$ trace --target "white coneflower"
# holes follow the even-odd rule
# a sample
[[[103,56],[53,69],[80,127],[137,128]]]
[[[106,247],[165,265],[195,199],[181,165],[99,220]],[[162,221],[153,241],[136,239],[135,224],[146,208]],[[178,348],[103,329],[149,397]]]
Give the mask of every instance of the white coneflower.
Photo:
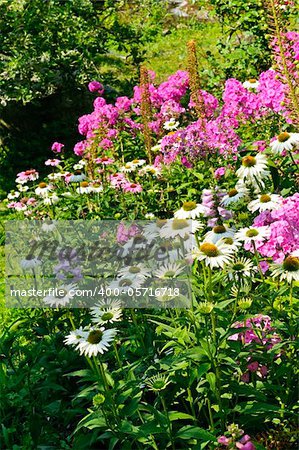
[[[46,305],[50,305],[52,307],[66,306],[71,300],[72,300],[76,293],[75,288],[76,290],[76,285],[72,284],[70,285],[63,285],[60,287],[55,289],[55,292],[52,294],[50,294],[44,298],[43,297],[43,301]]]
[[[83,339],[87,337],[88,333],[88,332],[83,330],[81,326],[80,328],[72,331],[65,337],[64,342],[67,345],[71,345],[75,346],[76,345],[80,342],[84,340]]]
[[[85,174],[79,169],[80,170],[77,170],[70,176],[69,181],[73,183],[78,183],[84,181],[86,178]]]
[[[102,354],[107,351],[117,333],[117,329],[109,329],[105,330],[104,326],[99,328],[94,328],[90,329],[88,333],[80,340],[76,348],[79,350],[81,355],[83,354],[88,357],[97,356],[98,354]]]
[[[131,172],[136,170],[138,166],[133,164],[132,162],[127,162],[125,165],[120,168],[120,172],[125,172],[123,173]]]
[[[113,281],[109,284],[109,288],[113,291],[115,291],[119,288],[120,293],[125,293],[130,289],[134,289],[138,288],[143,284],[145,279],[137,276],[133,278],[124,276]]]
[[[169,263],[163,265],[158,269],[153,272],[153,276],[158,277],[156,278],[167,279],[174,278],[176,277],[183,272],[185,268],[180,265],[176,263]]]
[[[240,168],[236,172],[237,176],[244,181],[248,181],[251,183],[256,184],[257,180],[261,181],[265,178],[269,177],[270,173],[268,169],[266,156],[262,154],[258,154],[255,156],[247,156],[242,159],[242,164]]]
[[[166,219],[157,219],[145,225],[143,229],[143,236],[150,242],[157,237],[160,236],[160,231],[162,227],[166,224],[168,220]]]
[[[163,124],[163,128],[168,131],[172,131],[177,129],[179,125],[179,123],[175,118],[171,118],[171,119],[167,121]]]
[[[245,198],[249,196],[249,190],[244,186],[236,186],[236,187],[227,192],[227,194],[222,198],[221,202],[224,206],[228,206],[229,205]]]
[[[174,238],[178,236],[184,239],[191,235],[189,233],[193,233],[203,228],[203,224],[199,222],[194,220],[190,221],[191,220],[181,219],[176,218],[168,220],[166,224],[161,228],[160,233],[161,238]]]
[[[246,243],[250,243],[253,241],[262,241],[269,237],[270,237],[271,231],[269,227],[265,226],[260,226],[262,227],[248,227],[241,229],[236,233],[235,237],[237,240],[244,241],[245,245]]]
[[[279,277],[280,281],[286,280],[289,283],[295,282],[299,282],[299,252],[293,252],[293,254],[287,256],[281,264],[274,264],[272,267],[272,277],[274,278]]]
[[[56,229],[56,225],[55,222],[47,222],[43,223],[41,227],[42,231],[46,232],[47,233],[55,230]]]
[[[60,172],[56,172],[58,173],[52,173],[48,174],[48,179],[51,181],[57,181],[62,179],[63,177],[64,179],[65,174]]]
[[[103,191],[103,187],[101,183],[95,182],[93,182],[90,186],[90,192],[97,193],[99,193]]]
[[[195,219],[206,212],[207,208],[204,206],[193,201],[188,201],[184,203],[183,202],[182,208],[177,211],[173,214],[176,219]]]
[[[259,81],[255,79],[250,79],[248,80],[243,83],[243,87],[245,87],[245,88],[250,90],[253,89],[251,90],[256,90],[259,86]]]
[[[137,265],[127,266],[123,268],[118,271],[118,276],[122,277],[135,278],[135,277],[146,278],[150,276],[151,272],[149,268],[142,264],[135,264]]]
[[[79,163],[75,164],[73,166],[74,171],[75,170],[80,170],[85,166],[83,164]]]
[[[257,199],[250,202],[247,207],[249,211],[253,212],[258,211],[262,212],[268,210],[270,211],[281,208],[283,198],[279,195],[275,194],[260,194]]]
[[[239,279],[243,277],[251,277],[252,273],[257,270],[252,262],[252,261],[247,258],[244,257],[240,257],[235,259],[226,266],[228,277],[230,280],[237,278]]]
[[[140,166],[144,166],[142,165],[146,164],[146,160],[142,159],[135,159],[131,161],[130,164],[134,164],[133,165],[138,167]]]
[[[157,167],[153,165],[146,165],[139,170],[138,174],[142,176],[143,175],[148,174],[156,177],[156,176],[160,175],[161,171],[161,168]]]
[[[88,182],[84,181],[82,181],[81,183],[80,181],[80,186],[76,188],[76,192],[80,194],[89,194],[92,190],[92,189]]]
[[[152,213],[146,213],[145,215],[145,219],[148,220],[153,220],[155,219],[155,215]]]
[[[25,192],[29,190],[29,187],[26,185],[17,185],[17,188],[19,192]]]
[[[122,316],[122,310],[118,307],[116,308],[112,306],[103,307],[101,306],[98,306],[91,308],[92,320],[92,322],[97,324],[99,325],[103,325],[113,323],[121,320]]]
[[[49,193],[52,189],[52,186],[47,184],[43,182],[41,182],[35,190],[36,195],[43,197],[47,197]]]
[[[204,241],[215,243],[224,238],[233,238],[235,234],[235,229],[231,228],[228,227],[222,224],[223,225],[218,225],[214,227],[213,228],[212,230],[205,234]]]
[[[48,194],[48,196],[44,197],[43,202],[45,203],[43,204],[49,205],[53,205],[59,202],[59,197],[54,193],[52,194]]]
[[[11,191],[13,192],[10,192],[7,196],[8,199],[11,200],[18,198],[20,196],[20,192],[16,191]]]
[[[234,249],[230,246],[226,245],[223,241],[220,241],[215,244],[208,242],[203,242],[198,249],[193,251],[193,257],[200,261],[204,261],[206,265],[212,268],[223,268],[225,264],[229,263],[233,257]]]
[[[295,133],[281,132],[276,138],[276,139],[269,144],[274,154],[280,154],[284,151],[292,151],[295,146],[296,148],[299,144],[299,133]]]
[[[29,270],[34,269],[41,265],[42,261],[30,254],[24,259],[20,261],[20,265],[23,270]]]

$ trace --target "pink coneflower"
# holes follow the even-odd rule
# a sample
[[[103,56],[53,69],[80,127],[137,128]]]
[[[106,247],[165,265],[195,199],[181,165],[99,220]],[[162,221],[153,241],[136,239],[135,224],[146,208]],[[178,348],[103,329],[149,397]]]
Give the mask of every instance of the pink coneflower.
[[[124,174],[122,173],[115,173],[110,176],[110,182],[112,187],[116,187],[117,188],[123,185],[123,184],[127,184],[128,182],[126,179]]]
[[[29,170],[23,171],[17,174],[17,177],[16,182],[22,184],[27,182],[28,181],[34,181],[38,179],[39,178],[39,174],[35,169],[31,169]]]
[[[114,159],[104,156],[105,157],[96,158],[95,161],[97,164],[108,165],[112,164],[116,161]]]
[[[60,164],[61,160],[57,159],[47,159],[49,160],[45,161],[45,165],[50,166],[56,167],[57,166]]]
[[[142,187],[141,185],[136,183],[131,183],[129,182],[123,185],[123,190],[126,192],[137,193],[142,192]]]

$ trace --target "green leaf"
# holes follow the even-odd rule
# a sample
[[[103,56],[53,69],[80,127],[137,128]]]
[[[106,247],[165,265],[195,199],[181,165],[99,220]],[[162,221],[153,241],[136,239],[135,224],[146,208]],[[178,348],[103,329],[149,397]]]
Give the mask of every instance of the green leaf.
[[[176,435],[176,438],[185,439],[195,439],[205,441],[209,441],[216,442],[216,437],[208,431],[198,427],[194,426],[185,426],[180,429]]]

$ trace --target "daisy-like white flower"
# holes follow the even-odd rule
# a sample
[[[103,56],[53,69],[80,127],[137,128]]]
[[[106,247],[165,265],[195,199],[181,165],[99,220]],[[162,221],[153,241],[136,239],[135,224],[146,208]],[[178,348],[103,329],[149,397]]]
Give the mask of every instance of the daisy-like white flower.
[[[299,133],[294,133],[282,132],[277,136],[275,140],[274,140],[269,144],[274,154],[280,154],[284,151],[292,151],[293,148],[298,146],[299,144]]]
[[[227,193],[222,199],[221,202],[224,206],[227,206],[240,200],[245,198],[249,196],[249,191],[244,185],[242,186],[237,186],[229,191]]]
[[[21,192],[25,192],[29,190],[29,187],[26,185],[17,185],[17,189]]]
[[[101,183],[97,182],[93,182],[90,186],[90,192],[97,193],[99,193],[103,191],[103,187]]]
[[[248,80],[243,83],[243,87],[245,87],[247,89],[252,90],[250,89],[254,90],[258,88],[259,86],[259,81],[255,79],[250,79]]]
[[[168,219],[156,219],[149,223],[144,226],[143,231],[143,236],[150,242],[157,237],[160,236],[160,231],[162,227],[166,224],[167,224]]]
[[[52,186],[47,184],[43,182],[41,182],[35,190],[36,195],[43,197],[47,197],[49,193],[52,189]]]
[[[132,163],[133,165],[138,167],[139,166],[143,166],[146,162],[146,160],[142,159],[135,159],[131,161],[131,165]]]
[[[171,119],[165,122],[163,126],[164,129],[168,131],[172,131],[177,129],[179,125],[179,122],[174,119],[176,118],[171,118]]]
[[[265,155],[261,154],[257,154],[256,156],[247,156],[242,159],[242,164],[240,168],[236,172],[237,175],[241,180],[250,182],[251,183],[256,184],[256,180],[261,181],[266,178],[270,175],[267,164],[267,159]]]
[[[122,310],[118,307],[109,306],[105,307],[101,306],[96,306],[91,309],[92,318],[92,322],[97,324],[100,325],[110,324],[121,320],[122,316]]]
[[[204,261],[206,265],[211,267],[212,269],[217,267],[222,268],[231,261],[233,257],[234,249],[230,246],[226,244],[221,240],[215,244],[210,242],[203,242],[198,249],[193,251],[193,257],[200,261]]]
[[[29,254],[26,258],[20,261],[20,265],[23,270],[31,270],[36,268],[41,265],[42,262],[38,258],[33,256],[34,255]]]
[[[174,238],[178,236],[184,239],[191,235],[189,233],[194,233],[199,230],[203,228],[203,224],[199,222],[194,220],[190,221],[191,220],[181,219],[176,218],[168,220],[166,224],[161,228],[160,233],[161,238]]]
[[[117,329],[109,329],[105,330],[104,326],[99,328],[94,328],[90,329],[88,333],[78,342],[77,348],[80,352],[81,356],[83,354],[89,357],[93,356],[97,356],[98,354],[102,354],[107,351],[117,333]]]
[[[125,276],[113,281],[109,284],[109,287],[112,291],[118,289],[122,293],[126,293],[129,289],[133,289],[133,290],[140,287],[143,283],[144,282],[144,278],[136,276],[137,277],[132,278],[132,277]]]
[[[63,285],[60,287],[55,289],[54,293],[44,297],[43,301],[46,305],[50,305],[52,307],[66,306],[73,298],[76,294],[75,289],[76,289],[76,285],[72,284],[70,285]]]
[[[227,227],[228,226],[222,225],[218,225],[214,227],[213,228],[213,229],[207,233],[206,234],[204,238],[204,241],[215,243],[217,243],[220,239],[227,238],[233,238],[235,234],[235,229]]]
[[[235,237],[237,240],[244,241],[245,245],[246,243],[250,243],[253,241],[262,241],[266,239],[270,236],[271,232],[269,227],[265,226],[260,226],[262,227],[257,227],[255,228],[251,227],[247,227],[239,230],[236,234]]]
[[[52,194],[50,194],[43,199],[44,204],[49,205],[53,205],[59,202],[59,197],[54,193]]]
[[[153,220],[155,219],[155,215],[152,213],[146,213],[145,215],[145,219],[148,220]]]
[[[244,277],[251,277],[252,273],[257,270],[254,266],[254,265],[250,259],[244,257],[240,257],[235,259],[229,263],[226,267],[228,278],[232,280],[233,279],[241,279]]]
[[[124,173],[135,171],[137,169],[137,165],[135,165],[131,162],[127,162],[125,165],[120,168],[120,172],[126,172]]]
[[[272,277],[275,278],[279,277],[280,281],[286,280],[289,283],[295,282],[299,282],[299,251],[286,257],[281,264],[274,264],[272,267]]]
[[[46,222],[44,223],[43,223],[41,227],[42,231],[46,232],[47,233],[55,230],[56,228],[55,222]]]
[[[262,212],[267,210],[271,211],[280,208],[282,204],[282,200],[283,200],[281,196],[276,194],[260,194],[257,199],[250,202],[247,207],[249,211],[253,212],[258,211]]]
[[[82,329],[82,327],[79,327],[81,328],[72,331],[65,337],[64,342],[67,345],[76,345],[84,339],[88,334],[87,332]]]
[[[145,266],[146,265],[140,264],[135,264],[137,265],[128,266],[124,267],[118,271],[118,275],[121,277],[136,278],[134,277],[146,278],[150,276],[151,274],[150,269]]]
[[[10,201],[11,200],[18,198],[21,195],[20,192],[17,191],[13,191],[11,192],[7,195],[7,197]]]
[[[173,214],[176,219],[195,219],[206,212],[206,208],[204,206],[193,201],[188,201],[184,203],[183,202],[182,208],[177,211]]]
[[[88,193],[92,192],[92,188],[87,181],[83,181],[79,183],[81,184],[80,185],[77,189],[76,187],[76,192],[80,194],[90,194]]]
[[[73,169],[75,170],[79,170],[83,169],[84,165],[81,164],[81,163],[77,163],[73,165]]]
[[[168,279],[175,278],[181,273],[184,271],[184,267],[176,263],[170,263],[162,265],[159,269],[158,269],[153,272],[153,275],[158,278],[164,279]]]
[[[157,176],[160,175],[161,171],[161,169],[160,168],[153,165],[146,165],[139,170],[138,174],[142,176],[143,175],[148,174],[153,176]]]
[[[48,174],[48,179],[51,181],[58,181],[65,177],[65,174],[61,172],[55,172],[57,173],[52,173]]]
[[[69,179],[70,182],[78,183],[84,181],[86,178],[85,174],[81,171],[83,170],[77,169],[79,170],[75,170],[74,174],[71,175]]]

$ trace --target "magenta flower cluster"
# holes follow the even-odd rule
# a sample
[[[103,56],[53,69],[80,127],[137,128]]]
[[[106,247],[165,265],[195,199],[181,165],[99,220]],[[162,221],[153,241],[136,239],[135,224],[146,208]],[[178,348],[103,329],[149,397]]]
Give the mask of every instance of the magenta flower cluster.
[[[299,249],[299,230],[298,226],[299,220],[299,193],[296,193],[292,196],[288,197],[283,200],[282,205],[279,209],[272,211],[267,211],[263,212],[256,217],[252,226],[260,227],[261,226],[269,226],[271,231],[270,237],[264,241],[257,242],[256,245],[258,252],[264,257],[272,258],[275,262],[280,263],[291,253]],[[244,246],[247,250],[251,249],[249,244]]]

